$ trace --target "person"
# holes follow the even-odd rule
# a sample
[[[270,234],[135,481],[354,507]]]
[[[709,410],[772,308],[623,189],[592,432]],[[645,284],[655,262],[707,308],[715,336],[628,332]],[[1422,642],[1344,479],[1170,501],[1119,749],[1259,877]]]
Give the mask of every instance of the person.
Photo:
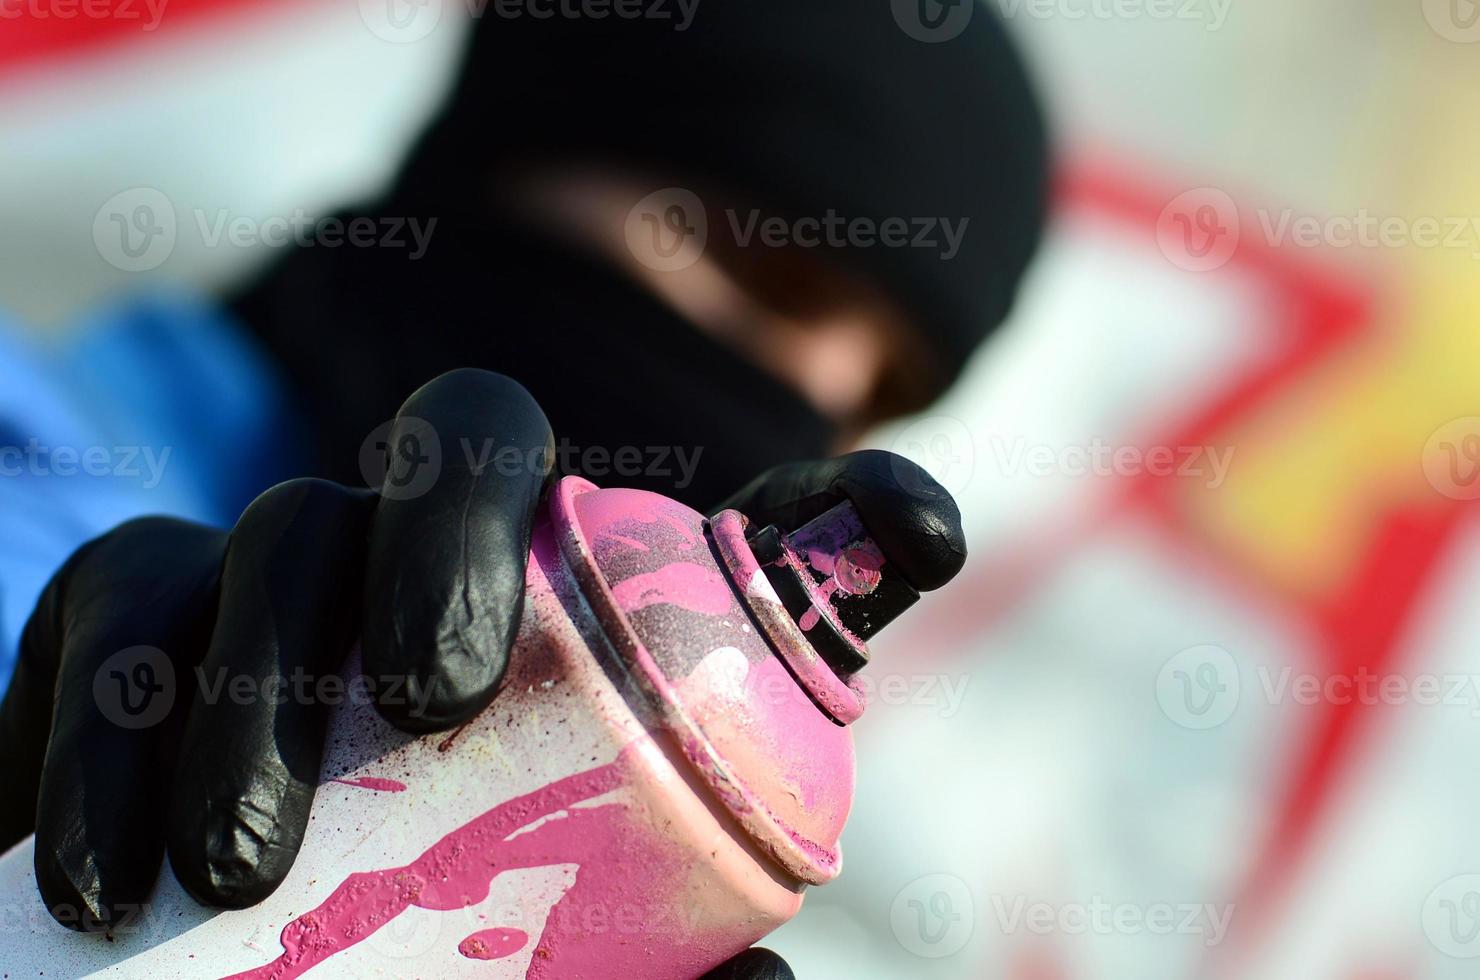
[[[926,405],[954,380],[967,356],[1005,315],[1041,232],[1048,169],[1043,122],[1025,72],[1000,24],[980,8],[949,41],[925,43],[884,7],[861,9],[846,0],[711,0],[681,29],[661,18],[501,18],[489,7],[474,31],[461,81],[383,200],[347,215],[385,226],[437,219],[427,250],[415,260],[398,248],[297,247],[218,309],[193,299],[153,298],[83,334],[61,357],[113,395],[114,416],[175,449],[174,471],[146,496],[83,482],[59,499],[43,478],[0,482],[12,521],[41,530],[0,558],[7,607],[34,602],[0,714],[1,841],[36,833],[37,880],[49,908],[70,910],[73,927],[106,928],[120,909],[147,898],[165,854],[187,891],[206,904],[241,909],[269,895],[285,877],[304,835],[323,750],[324,706],[203,704],[182,697],[167,724],[125,733],[97,713],[91,686],[100,663],[126,647],[156,647],[185,668],[202,661],[262,675],[330,669],[360,637],[366,673],[411,678],[433,693],[423,713],[378,704],[388,721],[417,734],[459,726],[494,697],[518,618],[532,515],[548,476],[543,466],[482,469],[459,445],[506,449],[602,480],[628,452],[619,480],[711,509],[724,497],[757,520],[793,526],[847,498],[921,589],[940,584],[965,560],[959,516],[951,499],[914,465],[875,451],[822,460],[872,423]],[[425,458],[428,431],[442,448],[435,483],[412,498],[373,489]],[[791,976],[778,956],[756,949],[723,969],[732,978]],[[67,407],[36,355],[0,346],[64,415]],[[0,399],[0,446],[42,429],[38,411],[8,419]],[[95,537],[117,519],[163,509],[174,516],[137,518]],[[77,548],[43,587],[35,572],[58,561]]]

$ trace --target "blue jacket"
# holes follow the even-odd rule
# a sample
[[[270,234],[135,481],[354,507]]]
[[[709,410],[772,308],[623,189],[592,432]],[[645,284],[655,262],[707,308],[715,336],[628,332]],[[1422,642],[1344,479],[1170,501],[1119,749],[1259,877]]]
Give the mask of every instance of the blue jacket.
[[[167,514],[228,527],[257,493],[294,472],[304,441],[290,421],[285,390],[268,361],[225,311],[195,296],[152,296],[98,312],[53,340],[0,318],[0,692],[9,681],[22,628],[45,584],[61,562],[81,544],[125,520],[148,514]]]

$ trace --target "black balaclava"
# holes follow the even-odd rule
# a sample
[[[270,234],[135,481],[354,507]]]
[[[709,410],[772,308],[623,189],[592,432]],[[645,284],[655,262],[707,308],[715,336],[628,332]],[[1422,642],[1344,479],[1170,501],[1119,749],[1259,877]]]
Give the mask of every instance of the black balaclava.
[[[1044,128],[1020,61],[987,7],[909,0],[698,0],[684,30],[679,0],[643,0],[644,17],[569,17],[554,1],[508,8],[487,4],[473,34],[465,71],[448,106],[422,139],[391,195],[367,215],[438,221],[425,256],[412,262],[406,249],[308,247],[289,255],[237,301],[236,308],[285,364],[324,448],[324,475],[355,480],[361,441],[415,388],[442,370],[469,364],[500,371],[522,381],[545,407],[557,434],[579,448],[636,446],[652,472],[606,480],[668,492],[702,507],[773,464],[827,453],[834,430],[801,396],[684,321],[607,264],[505,220],[488,205],[499,170],[551,160],[655,175],[666,184],[723,189],[728,204],[746,202],[767,216],[924,219],[969,220],[959,251],[950,261],[933,248],[821,248],[831,258],[883,287],[910,313],[933,371],[926,387],[943,391],[969,353],[1003,318],[1040,234],[1047,174]],[[676,470],[676,449],[700,458],[689,482]],[[954,23],[936,43],[919,40],[922,24]]]

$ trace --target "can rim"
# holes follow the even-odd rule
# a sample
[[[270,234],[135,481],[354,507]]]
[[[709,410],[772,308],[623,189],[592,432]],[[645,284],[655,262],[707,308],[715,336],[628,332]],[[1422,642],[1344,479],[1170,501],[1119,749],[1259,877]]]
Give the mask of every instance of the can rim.
[[[824,884],[839,875],[842,865],[841,848],[812,841],[780,820],[734,771],[686,708],[671,682],[666,678],[628,619],[596,564],[594,553],[576,516],[575,498],[600,488],[581,477],[566,476],[551,490],[549,508],[562,560],[577,582],[601,627],[661,716],[662,722],[676,740],[690,766],[756,845],[784,871],[806,884]]]

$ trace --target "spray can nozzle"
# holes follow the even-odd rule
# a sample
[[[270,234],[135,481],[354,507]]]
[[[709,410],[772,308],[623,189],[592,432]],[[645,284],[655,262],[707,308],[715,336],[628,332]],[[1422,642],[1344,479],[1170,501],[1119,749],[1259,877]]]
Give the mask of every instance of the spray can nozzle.
[[[787,611],[817,652],[841,678],[865,668],[870,658],[865,642],[917,601],[920,594],[894,568],[867,531],[853,503],[844,501],[788,534],[771,525],[754,533],[746,540]]]

